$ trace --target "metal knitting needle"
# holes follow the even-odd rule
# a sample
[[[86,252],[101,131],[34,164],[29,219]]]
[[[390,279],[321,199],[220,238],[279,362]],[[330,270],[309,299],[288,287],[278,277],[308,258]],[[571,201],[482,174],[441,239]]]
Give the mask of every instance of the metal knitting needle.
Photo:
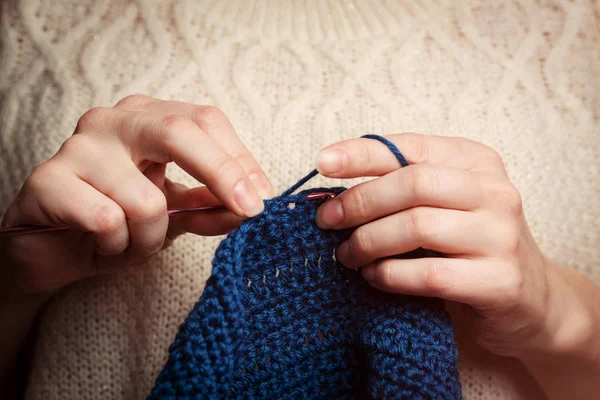
[[[20,226],[0,228],[0,237],[23,235],[49,232],[62,231],[67,230],[72,228],[65,226],[60,227],[46,226],[22,225]],[[168,210],[168,215],[171,216],[190,213],[219,211],[226,210],[225,206],[220,205],[218,206],[212,206],[177,209],[172,209]],[[307,199],[310,200],[324,199],[326,201],[336,196],[335,194],[330,192],[314,192],[307,195]]]

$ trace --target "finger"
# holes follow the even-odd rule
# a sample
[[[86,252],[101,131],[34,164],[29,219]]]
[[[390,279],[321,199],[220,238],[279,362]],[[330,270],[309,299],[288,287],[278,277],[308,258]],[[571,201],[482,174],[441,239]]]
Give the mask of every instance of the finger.
[[[164,188],[166,176],[166,164],[155,163],[151,163],[148,167],[143,170],[143,174],[158,188],[162,191]]]
[[[497,261],[444,258],[420,258],[418,259],[387,259],[378,261],[362,268],[362,275],[371,285],[383,291],[395,293],[432,297],[438,297],[448,300],[468,304],[480,309],[484,309],[499,302],[507,302],[514,299],[522,278],[520,273]]]
[[[243,143],[225,114],[218,108],[211,106],[202,106],[186,103],[174,101],[159,101],[148,105],[147,109],[163,115],[179,115],[191,119],[199,128],[213,139],[219,146],[236,160],[242,167],[248,175],[257,190],[263,198],[271,198],[274,194],[274,190],[266,175],[254,157]]]
[[[334,228],[338,229],[352,227],[364,224],[370,221],[410,208],[418,206],[427,206],[468,211],[476,209],[484,203],[482,187],[479,176],[461,169],[429,164],[415,164],[407,167],[395,170],[381,177],[355,186],[326,202],[318,209],[316,219],[318,226],[324,229]]]
[[[82,179],[113,200],[125,211],[130,238],[130,244],[126,252],[134,259],[148,257],[159,251],[163,246],[164,240],[168,226],[168,219],[166,199],[161,190],[152,183],[136,166],[122,147],[111,143],[98,143],[96,148],[101,148],[95,152],[91,151],[80,155],[72,154],[65,162],[72,163],[72,167]],[[102,158],[105,154],[111,157],[110,162]]]
[[[403,133],[385,137],[396,145],[409,164],[430,163],[468,170],[481,170],[505,174],[504,166],[500,157],[495,151],[480,143],[461,138]],[[317,155],[316,166],[320,173],[326,176],[341,178],[351,178],[365,176],[380,176],[400,168],[399,162],[391,151],[385,145],[378,141],[366,138],[359,138],[342,141],[329,146],[324,149]]]
[[[114,254],[122,252],[127,248],[129,241],[129,235],[124,211],[117,203],[53,161],[49,161],[36,168],[26,181],[16,203],[19,208],[18,219],[7,220],[11,225],[26,224],[57,226],[67,226],[85,232],[93,233],[97,251],[103,254]]]
[[[174,215],[170,217],[169,230],[167,236],[172,241],[175,237],[187,232],[205,236],[221,235],[230,231],[239,225],[242,219],[229,211],[225,210],[221,211],[214,211],[193,213],[178,215]],[[222,203],[205,187],[199,187],[190,189],[179,183],[175,183],[167,179],[165,182],[165,187],[164,191],[166,196],[169,209],[190,208],[219,205]]]
[[[150,104],[155,103],[161,102],[161,100],[153,98],[149,96],[138,94],[133,94],[125,97],[117,102],[114,107],[115,108],[132,111],[141,111],[147,108]]]
[[[126,147],[130,149],[134,162],[138,165],[145,160],[161,163],[173,161],[195,178],[206,185],[229,209],[238,215],[250,217],[258,214],[264,209],[264,205],[251,180],[241,165],[193,122],[187,118],[175,115],[157,118],[145,115],[133,114],[123,119],[119,127],[119,135]]]
[[[351,234],[350,238],[341,244],[336,251],[336,256],[347,268],[356,268],[370,263],[378,259],[408,252],[420,248],[456,255],[464,254],[473,255],[487,254],[495,249],[495,243],[502,240],[497,236],[502,233],[500,229],[492,229],[498,225],[490,218],[481,213],[476,213],[427,207],[418,207],[388,216],[359,227]]]

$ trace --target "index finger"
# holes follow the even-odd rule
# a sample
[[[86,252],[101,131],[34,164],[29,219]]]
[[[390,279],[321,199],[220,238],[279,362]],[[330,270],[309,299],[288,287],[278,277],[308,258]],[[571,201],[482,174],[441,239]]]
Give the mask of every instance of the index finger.
[[[416,134],[417,133],[404,133],[385,136],[397,146],[409,164],[428,163],[469,170],[504,171],[504,166],[500,157],[494,150],[480,143],[463,138]],[[316,167],[320,173],[326,176],[338,178],[352,178],[366,176],[381,176],[400,168],[398,160],[394,154],[383,144],[375,140],[364,138],[340,141],[325,148],[316,156]]]
[[[213,106],[199,105],[175,101],[154,100],[156,101],[145,106],[145,111],[165,115],[180,115],[188,118],[198,125],[199,128],[213,139],[223,150],[229,154],[239,163],[249,176],[252,182],[263,198],[268,198],[274,196],[274,190],[264,171],[254,157],[249,151],[242,141],[224,112],[218,108]]]
[[[173,161],[184,170],[199,181],[205,184],[217,198],[225,204],[227,208],[239,216],[251,217],[261,212],[264,206],[261,198],[247,173],[237,160],[225,151],[215,140],[200,129],[191,119],[178,115],[156,116],[138,113],[131,113],[127,118],[123,118],[117,128],[122,141],[129,149],[136,164],[148,160],[159,163],[167,163]]]

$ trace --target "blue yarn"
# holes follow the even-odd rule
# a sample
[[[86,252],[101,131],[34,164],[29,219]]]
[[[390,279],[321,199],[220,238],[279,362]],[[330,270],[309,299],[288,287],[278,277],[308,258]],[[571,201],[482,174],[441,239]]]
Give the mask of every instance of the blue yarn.
[[[384,137],[378,135],[368,134],[367,135],[363,135],[362,138],[366,138],[378,140],[379,141],[386,145],[390,150],[396,156],[402,167],[405,167],[409,165],[405,158],[396,146],[390,141]]]
[[[379,141],[386,145],[392,153],[396,156],[402,167],[405,167],[409,165],[405,158],[396,146],[390,141],[384,137],[378,135],[371,134],[367,134],[360,137],[365,138],[374,139]],[[283,192],[281,196],[288,196],[294,192],[300,187],[304,185],[307,181],[311,179],[318,174],[318,171],[315,169],[301,179],[295,184]]]
[[[317,173],[313,171],[277,198],[265,201],[265,212],[244,222],[221,243],[214,257],[212,274],[199,301],[185,320],[169,350],[169,357],[148,399],[364,399],[461,399],[456,361],[458,353],[453,337],[453,327],[441,300],[384,293],[366,284],[359,271],[346,269],[335,258],[334,249],[351,234],[351,230],[320,230],[315,223],[315,211],[324,200],[307,200],[307,194],[317,191],[328,191],[338,194],[346,189],[340,187],[305,190],[295,195],[290,194]]]
[[[315,169],[312,171],[304,177],[302,178],[295,184],[283,192],[281,196],[285,197],[290,195],[303,185],[309,180],[318,174],[318,171]]]

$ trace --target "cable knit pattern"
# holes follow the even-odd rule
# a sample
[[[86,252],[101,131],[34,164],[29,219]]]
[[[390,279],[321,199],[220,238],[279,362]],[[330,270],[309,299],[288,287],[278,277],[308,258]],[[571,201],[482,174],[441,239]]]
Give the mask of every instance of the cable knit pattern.
[[[6,207],[34,166],[50,157],[71,134],[81,113],[94,106],[111,106],[128,93],[142,93],[166,99],[216,105],[226,112],[240,136],[267,172],[276,188],[283,189],[309,168],[318,149],[333,142],[371,132],[380,134],[407,131],[469,137],[497,149],[503,157],[511,179],[522,193],[526,215],[538,243],[548,256],[600,282],[600,183],[600,86],[599,1],[436,1],[232,0],[3,0],[0,19],[0,213]],[[166,350],[210,274],[210,261],[219,239],[189,236],[179,239],[174,246],[144,268],[81,282],[67,289],[49,305],[41,322],[27,399],[142,399],[150,393],[154,379],[167,359]],[[456,326],[464,399],[537,399],[541,394],[520,364],[513,360],[495,357],[481,350]],[[171,165],[169,177],[190,185],[195,181]],[[318,186],[338,184],[315,177]]]

